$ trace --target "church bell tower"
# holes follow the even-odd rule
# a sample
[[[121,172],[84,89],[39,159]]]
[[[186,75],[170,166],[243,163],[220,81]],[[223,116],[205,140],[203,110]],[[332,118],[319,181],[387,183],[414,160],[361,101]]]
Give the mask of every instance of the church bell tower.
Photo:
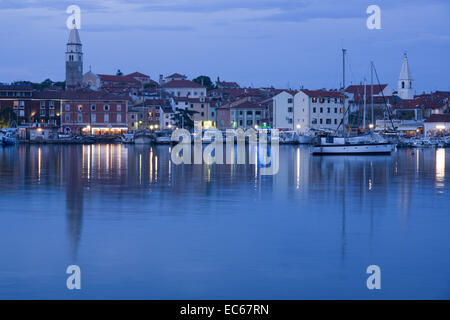
[[[403,62],[401,70],[398,81],[398,96],[402,99],[406,99],[410,100],[414,98],[413,80],[409,69],[408,58],[406,53],[405,52]]]
[[[81,87],[83,74],[83,59],[82,46],[78,30],[75,26],[70,31],[66,52],[66,90],[73,90]]]

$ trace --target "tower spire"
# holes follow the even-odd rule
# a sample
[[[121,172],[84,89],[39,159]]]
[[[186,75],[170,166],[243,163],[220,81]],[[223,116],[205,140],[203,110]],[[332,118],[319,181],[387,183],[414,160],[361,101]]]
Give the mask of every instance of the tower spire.
[[[412,86],[413,80],[410,70],[408,60],[407,52],[405,50],[404,55],[404,57],[402,66],[398,80],[398,94],[401,99],[413,99],[414,95],[413,84]]]
[[[70,31],[68,40],[67,44],[66,55],[66,89],[71,90],[81,87],[83,74],[83,58],[82,45],[78,30],[75,26]]]

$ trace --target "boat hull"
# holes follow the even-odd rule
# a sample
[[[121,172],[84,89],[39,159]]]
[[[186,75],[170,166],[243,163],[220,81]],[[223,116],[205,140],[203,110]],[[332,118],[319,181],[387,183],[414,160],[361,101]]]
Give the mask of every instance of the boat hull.
[[[152,140],[150,136],[142,135],[140,136],[134,137],[134,143],[137,144],[151,144],[152,142]]]
[[[376,144],[356,144],[334,145],[324,145],[314,146],[312,149],[312,154],[315,155],[390,155],[395,148],[395,145],[388,143],[378,143]]]

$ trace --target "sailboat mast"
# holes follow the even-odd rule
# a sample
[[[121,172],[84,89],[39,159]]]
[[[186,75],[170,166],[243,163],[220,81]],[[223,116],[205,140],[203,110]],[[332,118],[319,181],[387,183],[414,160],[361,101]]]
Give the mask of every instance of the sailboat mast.
[[[372,129],[373,131],[375,127],[374,118],[374,104],[373,87],[373,61],[371,61],[371,119]]]
[[[346,129],[345,116],[345,94],[345,59],[346,49],[343,48],[342,50],[343,66],[343,73],[342,92],[342,96],[343,102],[342,111],[343,117],[342,121],[343,125],[343,131],[345,136]]]
[[[363,82],[364,88],[364,94],[363,99],[364,103],[363,112],[363,126],[364,132],[366,129],[366,99],[367,101],[366,96],[366,80],[365,78]]]

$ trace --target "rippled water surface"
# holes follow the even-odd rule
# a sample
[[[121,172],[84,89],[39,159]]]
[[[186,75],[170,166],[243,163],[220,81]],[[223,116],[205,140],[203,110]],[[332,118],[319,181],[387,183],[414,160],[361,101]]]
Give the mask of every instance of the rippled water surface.
[[[0,298],[46,298],[226,299],[391,298],[450,298],[450,149],[399,150],[390,156],[346,156],[312,157],[307,147],[280,146],[280,170],[276,176],[263,176],[255,165],[176,165],[171,163],[169,147],[110,145],[75,146],[42,145],[0,148]],[[82,289],[70,291],[66,288],[66,267],[73,264],[79,265],[82,272]],[[366,286],[366,267],[373,264],[381,266],[381,291],[369,291]]]

